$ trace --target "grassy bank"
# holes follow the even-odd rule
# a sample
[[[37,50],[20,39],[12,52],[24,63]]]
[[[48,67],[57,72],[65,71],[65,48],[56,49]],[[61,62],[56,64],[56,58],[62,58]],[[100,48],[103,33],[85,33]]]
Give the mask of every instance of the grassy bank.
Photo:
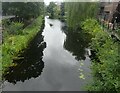
[[[88,33],[92,34],[93,38],[92,39],[91,45],[92,53],[95,54],[91,57],[92,59],[92,64],[91,66],[93,78],[93,82],[91,84],[87,89],[91,91],[103,91],[102,93],[114,92],[115,93],[120,93],[120,61],[120,50],[119,52],[120,45],[119,41],[115,40],[117,39],[112,39],[108,34],[107,32],[104,32],[97,21],[93,19],[87,19],[83,24],[82,29]]]
[[[30,25],[23,29],[16,29],[19,30],[23,33],[21,34],[5,34],[7,33],[3,34],[5,35],[3,44],[2,45],[2,68],[3,74],[4,72],[8,67],[18,65],[13,63],[13,59],[17,58],[18,54],[21,52],[22,52],[23,49],[27,48],[27,46],[29,43],[40,29],[42,25],[43,21],[43,16],[39,16],[36,20],[35,18],[35,22],[34,20]],[[7,31],[8,29],[8,33],[10,29],[5,28],[4,32],[7,32],[6,29]]]

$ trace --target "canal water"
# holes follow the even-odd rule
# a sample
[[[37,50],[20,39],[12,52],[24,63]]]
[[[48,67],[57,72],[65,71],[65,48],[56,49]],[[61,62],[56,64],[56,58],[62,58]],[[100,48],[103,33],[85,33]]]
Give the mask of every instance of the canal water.
[[[64,27],[64,23],[63,23],[59,20],[51,19],[47,19],[49,18],[45,17],[45,26],[42,32],[39,32],[36,36],[31,42],[27,50],[20,57],[24,59],[14,60],[14,62],[18,63],[18,66],[14,67],[10,67],[6,75],[4,75],[5,81],[3,87],[3,91],[82,91],[84,90],[84,86],[88,83],[91,77],[90,72],[90,59],[87,55],[86,50],[87,46],[86,45],[85,39],[84,37],[79,35],[80,33],[71,32],[69,33],[65,32],[62,28]]]

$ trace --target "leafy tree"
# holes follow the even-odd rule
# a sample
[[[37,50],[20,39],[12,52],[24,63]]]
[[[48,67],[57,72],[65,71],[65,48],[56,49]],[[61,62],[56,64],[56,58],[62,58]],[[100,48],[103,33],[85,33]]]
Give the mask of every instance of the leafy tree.
[[[48,14],[50,18],[60,18],[61,13],[61,9],[59,8],[61,8],[59,4],[58,6],[58,4],[54,2],[50,2],[49,6],[47,6],[47,10],[46,8]]]
[[[54,2],[50,2],[49,6],[47,8],[47,12],[50,13],[50,18],[54,18],[54,9],[56,5]]]
[[[44,3],[42,2],[3,2],[2,6],[3,8],[3,15],[14,15],[18,18],[17,19],[19,18],[20,21],[22,21],[26,19],[26,20],[30,20],[29,19],[38,17],[38,16],[43,14],[44,12]]]
[[[86,2],[83,3],[79,2],[66,2],[65,4],[65,8],[67,19],[67,23],[68,27],[72,29],[77,30],[77,28],[79,28],[81,24],[81,22],[88,18],[92,18],[95,17],[98,9],[98,7],[97,3],[92,3],[88,2],[90,3]]]
[[[61,16],[64,16],[65,14],[65,3],[61,3],[60,7],[61,11]]]

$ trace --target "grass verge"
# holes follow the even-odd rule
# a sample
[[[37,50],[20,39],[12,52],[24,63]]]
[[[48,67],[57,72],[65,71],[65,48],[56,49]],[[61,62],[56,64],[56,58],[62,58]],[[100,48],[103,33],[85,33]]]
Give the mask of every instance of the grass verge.
[[[36,20],[35,18],[35,21],[28,26],[22,30],[23,34],[17,35],[9,35],[9,34],[5,37],[4,42],[0,47],[2,47],[2,61],[1,59],[2,65],[2,73],[4,73],[7,68],[11,66],[15,66],[18,65],[13,63],[13,59],[17,57],[20,52],[22,52],[23,49],[27,48],[27,47],[29,43],[37,33],[39,30],[40,32],[41,25],[42,27],[43,20],[43,16],[39,16]]]

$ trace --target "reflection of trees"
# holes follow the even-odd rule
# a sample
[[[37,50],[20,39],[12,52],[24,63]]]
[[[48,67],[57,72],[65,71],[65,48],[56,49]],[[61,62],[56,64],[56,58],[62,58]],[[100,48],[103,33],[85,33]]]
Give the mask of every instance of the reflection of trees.
[[[7,81],[15,84],[18,80],[19,81],[25,82],[24,81],[29,79],[33,77],[35,78],[39,76],[41,74],[42,70],[44,67],[44,62],[42,61],[43,51],[46,46],[46,44],[47,43],[43,42],[43,35],[42,37],[41,33],[42,32],[38,33],[36,37],[35,37],[33,41],[32,40],[28,48],[28,49],[25,50],[23,54],[22,53],[20,57],[25,57],[22,59],[14,60],[14,63],[16,63],[19,65],[11,67],[6,71],[8,73],[2,76],[6,79],[4,80],[9,80]]]
[[[76,32],[78,31],[72,32],[74,31],[67,31],[66,34],[66,39],[64,43],[64,48],[70,52],[71,52],[74,57],[75,55],[75,59],[78,60],[84,60],[85,58],[85,48],[89,47],[88,46],[89,41],[90,43],[90,36],[89,35],[85,33],[81,30],[82,31]]]

